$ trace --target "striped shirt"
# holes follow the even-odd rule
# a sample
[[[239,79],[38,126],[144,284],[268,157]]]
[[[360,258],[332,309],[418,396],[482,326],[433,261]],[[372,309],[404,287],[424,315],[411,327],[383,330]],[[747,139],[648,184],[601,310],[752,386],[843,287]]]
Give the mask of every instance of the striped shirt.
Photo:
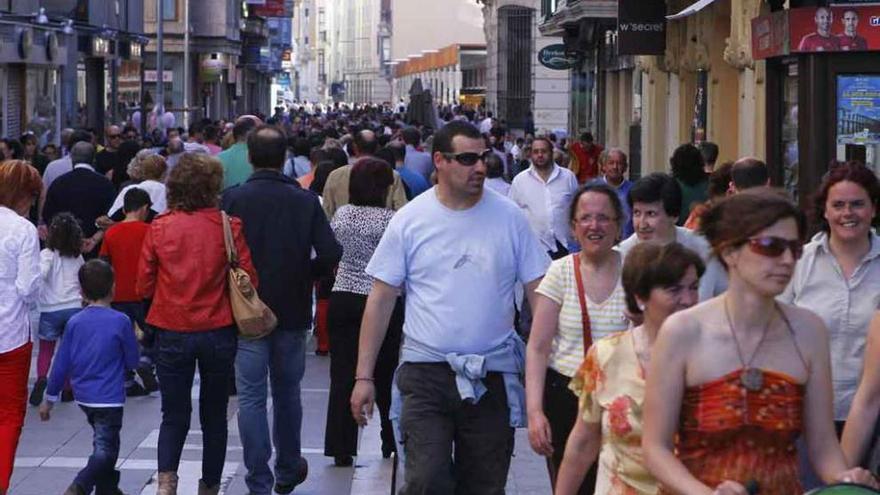
[[[555,261],[551,265],[536,292],[550,299],[560,305],[557,331],[552,344],[552,349],[549,358],[549,367],[570,378],[575,374],[584,358],[582,314],[578,295],[574,269],[573,254]],[[626,304],[622,284],[619,278],[612,293],[605,301],[598,303],[586,298],[593,342],[625,330],[629,327],[629,321],[625,315]]]

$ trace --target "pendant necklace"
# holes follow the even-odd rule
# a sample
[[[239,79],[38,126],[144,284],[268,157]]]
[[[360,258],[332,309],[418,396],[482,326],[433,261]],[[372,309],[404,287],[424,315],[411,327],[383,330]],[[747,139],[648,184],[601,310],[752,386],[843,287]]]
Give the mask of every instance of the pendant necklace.
[[[754,392],[760,391],[763,386],[763,372],[758,368],[751,367],[751,363],[753,362],[766,338],[773,319],[772,313],[765,326],[761,338],[750,359],[746,362],[743,356],[730,315],[728,304],[728,298],[725,296],[724,303],[725,314],[736,347],[737,355],[742,366],[740,380],[743,386],[748,390]]]

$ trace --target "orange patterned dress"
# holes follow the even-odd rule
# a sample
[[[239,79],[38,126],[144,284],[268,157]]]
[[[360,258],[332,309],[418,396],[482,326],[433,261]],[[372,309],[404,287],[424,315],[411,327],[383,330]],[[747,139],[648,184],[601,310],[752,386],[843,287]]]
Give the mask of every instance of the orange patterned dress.
[[[704,384],[687,388],[682,402],[680,425],[676,442],[676,455],[692,474],[711,489],[727,479],[744,484],[751,480],[757,481],[761,494],[774,495],[803,494],[798,477],[795,440],[801,434],[802,426],[804,386],[787,375],[772,371],[763,371],[763,387],[757,392],[747,391],[740,381],[741,369]]]

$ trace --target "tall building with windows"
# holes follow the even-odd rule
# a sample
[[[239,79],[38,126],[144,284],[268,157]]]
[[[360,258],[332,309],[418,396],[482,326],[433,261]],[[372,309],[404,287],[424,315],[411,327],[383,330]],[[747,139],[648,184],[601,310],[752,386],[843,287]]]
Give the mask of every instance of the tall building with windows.
[[[364,0],[356,2],[341,2],[328,0],[323,8],[327,19],[327,45],[325,56],[329,53],[325,67],[329,88],[329,97],[333,100],[364,104],[379,104],[390,101],[392,83],[390,66],[385,62],[390,62],[390,0]]]
[[[326,76],[325,63],[327,44],[327,13],[325,0],[297,0],[294,6],[294,44],[293,63],[295,72],[294,77],[294,94],[296,100],[315,103],[324,101],[326,97]]]

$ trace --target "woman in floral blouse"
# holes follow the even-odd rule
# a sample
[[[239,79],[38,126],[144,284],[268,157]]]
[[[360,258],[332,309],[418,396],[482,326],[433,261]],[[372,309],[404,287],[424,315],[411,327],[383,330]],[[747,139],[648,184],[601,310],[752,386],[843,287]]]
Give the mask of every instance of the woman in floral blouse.
[[[658,490],[657,482],[644,465],[641,450],[642,412],[645,390],[645,372],[650,356],[650,351],[660,326],[671,313],[693,306],[697,302],[699,279],[705,268],[700,256],[677,243],[662,245],[654,243],[640,243],[629,252],[624,265],[622,279],[628,308],[632,313],[644,315],[644,323],[634,329],[597,341],[591,348],[569,387],[579,396],[580,418],[569,437],[556,485],[556,494],[573,494],[598,455],[599,467],[595,493],[601,495],[655,494]]]

